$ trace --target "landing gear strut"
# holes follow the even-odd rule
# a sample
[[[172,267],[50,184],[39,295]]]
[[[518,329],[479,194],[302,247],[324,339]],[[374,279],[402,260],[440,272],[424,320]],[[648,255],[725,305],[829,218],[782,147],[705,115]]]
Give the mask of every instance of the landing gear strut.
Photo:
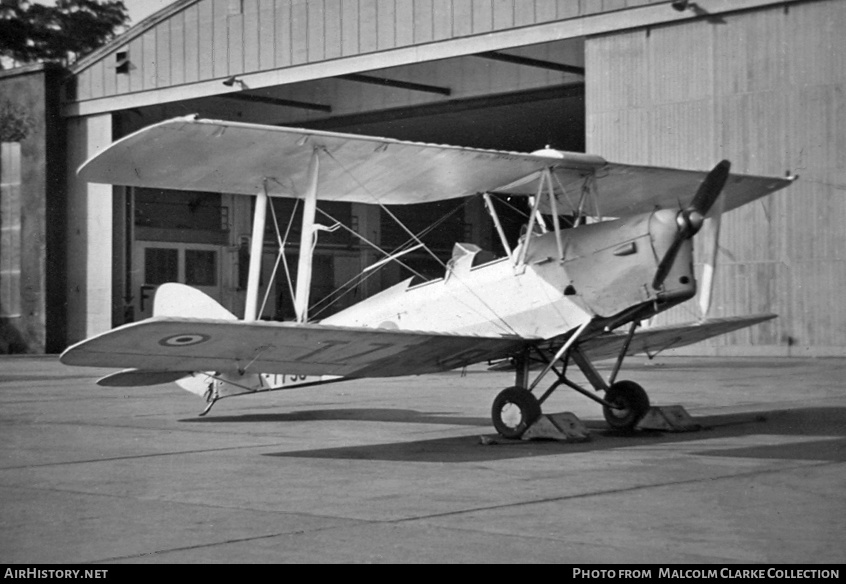
[[[586,322],[557,351],[551,359],[547,355],[552,351],[531,346],[515,359],[516,370],[516,385],[500,392],[495,399],[492,408],[492,422],[498,433],[506,438],[519,438],[541,415],[541,405],[560,385],[564,384],[602,405],[605,420],[612,429],[620,431],[631,431],[646,414],[650,407],[648,396],[642,387],[633,381],[614,381],[639,323],[633,322],[608,381],[601,376],[576,342],[590,323]],[[604,391],[604,399],[574,383],[566,377],[566,369],[570,361],[576,364],[597,392]],[[538,398],[532,392],[549,372],[553,372],[557,380]],[[545,367],[529,385],[529,371],[533,363],[544,363]],[[562,366],[560,373],[556,366],[559,361]]]

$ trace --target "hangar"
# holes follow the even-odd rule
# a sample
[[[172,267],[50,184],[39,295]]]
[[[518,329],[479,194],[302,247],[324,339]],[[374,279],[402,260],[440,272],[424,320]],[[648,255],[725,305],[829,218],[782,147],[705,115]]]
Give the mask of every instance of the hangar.
[[[723,221],[714,316],[775,312],[780,319],[692,347],[695,354],[843,356],[846,352],[846,309],[835,299],[846,283],[846,203],[843,196],[846,173],[846,38],[846,5],[838,0],[352,0],[178,0],[58,75],[51,66],[26,71],[44,85],[45,129],[38,135],[49,147],[37,156],[20,149],[20,193],[27,190],[27,165],[43,162],[49,179],[35,190],[44,200],[41,232],[33,222],[13,221],[22,201],[4,215],[4,229],[13,234],[0,249],[0,307],[5,328],[38,316],[28,329],[44,328],[27,349],[54,351],[91,335],[149,315],[152,293],[164,281],[179,281],[199,287],[237,314],[244,309],[244,269],[250,236],[251,200],[222,193],[189,193],[83,183],[74,173],[81,163],[114,140],[157,121],[193,114],[208,118],[333,130],[428,142],[522,151],[553,148],[594,153],[618,162],[704,169],[727,157],[737,172],[768,175],[800,174],[800,180],[784,192],[728,214]],[[368,247],[341,231],[321,238],[315,258],[313,298],[323,299],[331,312],[401,279],[401,267],[390,265],[365,281],[354,277],[378,258]],[[448,257],[453,241],[474,241],[487,248],[496,245],[480,200],[401,211],[416,232],[437,223],[427,243]],[[338,203],[325,211],[385,248],[397,247],[405,237],[378,207]],[[265,233],[265,319],[285,319],[293,311],[283,276],[271,277],[277,242],[275,232]],[[14,269],[29,241],[27,230],[40,233],[46,259]],[[695,307],[684,305],[661,317],[661,323],[696,320]],[[423,273],[437,268],[412,253],[407,260]],[[0,74],[0,88],[9,88],[22,75]],[[286,221],[294,206],[277,201],[275,211]],[[14,202],[14,189],[4,187],[5,203]]]

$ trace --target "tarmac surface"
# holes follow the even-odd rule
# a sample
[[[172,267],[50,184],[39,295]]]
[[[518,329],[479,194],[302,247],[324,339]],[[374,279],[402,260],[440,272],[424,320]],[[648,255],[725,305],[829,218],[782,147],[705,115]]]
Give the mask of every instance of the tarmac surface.
[[[514,563],[630,564],[843,563],[846,559],[846,359],[762,359],[686,358],[630,359],[619,378],[635,380],[646,388],[654,405],[683,405],[703,429],[684,433],[641,431],[622,436],[606,430],[599,405],[563,387],[544,406],[545,413],[572,411],[592,430],[587,443],[498,440],[489,420],[494,395],[514,382],[510,374],[474,370],[421,377],[358,381],[222,400],[202,419],[203,401],[171,385],[142,388],[99,388],[93,381],[110,370],[65,367],[53,356],[7,356],[0,361],[0,561],[9,564],[92,563]]]

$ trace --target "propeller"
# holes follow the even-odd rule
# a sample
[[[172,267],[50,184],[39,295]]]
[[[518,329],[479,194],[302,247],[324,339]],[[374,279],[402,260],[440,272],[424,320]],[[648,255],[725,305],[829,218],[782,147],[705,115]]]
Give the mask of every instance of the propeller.
[[[720,198],[711,216],[706,218],[703,228],[702,235],[705,242],[704,250],[702,280],[699,302],[702,319],[707,319],[713,295],[718,249],[721,217],[724,206],[725,198]]]
[[[719,196],[729,176],[730,162],[725,159],[716,165],[706,176],[689,205],[678,213],[676,220],[678,228],[676,235],[668,250],[660,261],[652,283],[653,289],[659,289],[662,285],[674,263],[677,254],[683,242],[694,236],[701,228],[707,214]]]

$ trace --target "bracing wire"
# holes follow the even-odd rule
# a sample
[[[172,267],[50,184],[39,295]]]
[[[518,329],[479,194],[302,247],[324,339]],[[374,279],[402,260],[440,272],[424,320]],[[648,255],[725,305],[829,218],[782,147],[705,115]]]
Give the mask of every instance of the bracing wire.
[[[358,185],[361,188],[370,195],[379,207],[383,210],[413,239],[445,269],[448,266],[427,246],[396,217],[367,187],[336,158],[328,150],[327,153]]]
[[[520,215],[527,219],[529,218],[529,214],[523,210],[511,204],[509,200],[501,198],[498,198],[497,201],[502,203]]]
[[[317,316],[327,310],[354,289],[353,282],[360,279],[360,283],[364,282],[379,271],[381,267],[367,274],[358,274],[340,286],[331,294],[316,302],[310,309],[310,311],[318,310],[313,315]],[[319,212],[348,231],[353,235],[389,258],[409,245],[408,241],[399,246],[393,253],[389,253],[374,244],[358,233],[338,221],[328,213],[318,208]],[[426,280],[424,276],[406,264],[395,258],[391,259],[419,278]],[[328,304],[317,310],[317,308],[328,301]],[[331,296],[337,296],[334,300]],[[423,232],[431,229],[431,227]]]
[[[290,270],[284,250],[280,249],[280,254],[282,258],[286,274],[290,297],[293,301],[295,294],[293,286],[293,282],[291,277]],[[295,201],[294,209],[292,210],[291,214],[284,238],[285,245],[287,243],[288,236],[292,227],[294,217],[298,208],[300,201],[299,197]]]
[[[278,254],[271,274],[270,281],[272,283],[275,279],[276,275],[283,252],[284,246],[279,229],[278,222],[272,200],[270,202],[271,213],[278,245],[280,250]],[[259,316],[263,314],[268,301],[271,288],[271,286],[267,286],[263,300],[258,311]]]
[[[398,259],[394,256],[413,244],[414,240],[410,239],[398,246],[393,252],[389,253],[374,244],[353,230],[344,225],[326,212],[318,208],[319,212],[357,237],[416,276],[423,280],[427,278]],[[378,269],[366,275],[358,274],[337,288],[332,294],[328,295],[313,305],[309,310],[315,310],[323,303],[330,302],[315,313],[316,316],[327,310],[354,289],[353,282],[360,278],[360,283],[364,282],[371,276],[376,273],[384,266],[380,266]],[[467,206],[471,200],[469,199],[462,204],[455,207],[436,221],[424,229],[418,234],[418,238],[422,238],[442,224],[459,210]],[[337,298],[331,299],[334,294]]]
[[[329,151],[325,151],[351,179],[363,190],[371,196],[376,203],[382,209],[410,236],[446,270],[448,269],[447,265],[423,242],[400,221],[365,185],[336,158]],[[465,282],[460,278],[456,277],[456,280],[466,287],[479,303],[488,310],[514,335],[519,336],[516,330],[501,316],[490,306]]]
[[[561,182],[558,176],[553,172],[551,175],[555,181],[559,188],[566,198],[567,202],[571,209],[575,209],[576,208],[573,204],[567,191]]]
[[[277,257],[269,281],[274,283],[280,262],[282,262],[285,270],[288,287],[291,298],[294,298],[294,293],[291,275],[284,251],[287,241],[299,203],[299,199],[295,199],[294,209],[292,210],[285,233],[284,237],[281,236],[278,221],[272,199],[270,201],[271,216],[272,216],[279,249],[277,253]],[[272,287],[268,285],[258,314],[263,314]]]

